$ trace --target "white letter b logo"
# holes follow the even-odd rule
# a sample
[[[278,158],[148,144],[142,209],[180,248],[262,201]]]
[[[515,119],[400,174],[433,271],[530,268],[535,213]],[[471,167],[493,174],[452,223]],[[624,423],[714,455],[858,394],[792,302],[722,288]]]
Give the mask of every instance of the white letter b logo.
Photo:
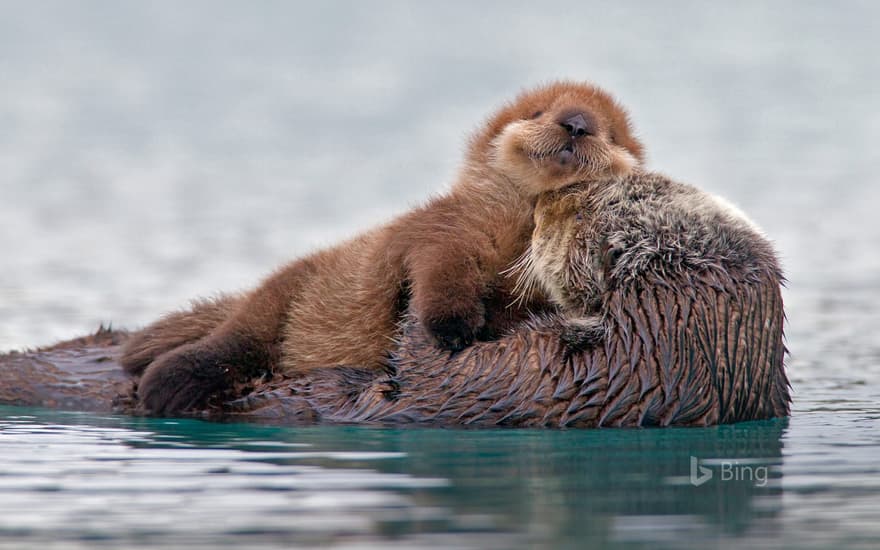
[[[695,486],[699,486],[710,480],[714,474],[711,469],[699,465],[699,461],[697,457],[691,456],[690,459],[690,483]]]

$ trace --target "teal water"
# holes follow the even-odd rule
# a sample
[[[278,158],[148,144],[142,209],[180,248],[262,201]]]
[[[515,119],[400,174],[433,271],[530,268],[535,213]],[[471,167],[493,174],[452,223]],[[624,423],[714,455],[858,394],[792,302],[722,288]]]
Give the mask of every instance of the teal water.
[[[400,430],[341,427],[289,429],[182,421],[140,420],[4,408],[0,429],[0,444],[8,452],[0,482],[2,534],[35,545],[64,538],[88,546],[99,544],[175,544],[250,547],[285,543],[366,542],[377,546],[422,544],[446,547],[465,545],[508,547],[538,543],[580,545],[607,543],[626,546],[659,537],[677,548],[682,538],[734,538],[755,528],[762,532],[778,530],[784,421],[705,430],[612,430],[589,432]],[[754,482],[709,482],[698,488],[689,484],[689,456],[746,461],[769,469],[767,476]]]
[[[335,0],[311,2],[41,0],[0,5],[0,351],[43,345],[93,331],[102,322],[133,329],[201,294],[248,288],[280,263],[368,228],[443,189],[454,176],[468,132],[519,89],[554,78],[590,79],[612,91],[625,104],[646,147],[649,167],[728,198],[759,223],[777,247],[786,273],[787,365],[795,396],[790,421],[712,429],[566,432],[416,430],[340,427],[293,429],[143,420],[0,407],[0,548],[246,547],[333,544],[343,547],[417,547],[846,548],[880,548],[880,188],[879,3],[867,1],[609,2],[428,2]],[[768,482],[722,479],[725,466],[740,474],[766,467]],[[699,488],[689,482],[691,456],[714,474]]]
[[[180,420],[140,419],[0,406],[0,548],[105,548],[190,547],[284,548],[292,544],[366,548],[511,548],[534,547],[575,548],[831,547],[872,548],[880,543],[880,524],[876,523],[877,453],[880,437],[854,442],[849,434],[808,427],[811,415],[713,428],[573,431],[396,429],[343,426],[290,428]],[[825,433],[821,438],[803,437],[804,433]],[[697,459],[696,478],[691,473],[691,460]]]

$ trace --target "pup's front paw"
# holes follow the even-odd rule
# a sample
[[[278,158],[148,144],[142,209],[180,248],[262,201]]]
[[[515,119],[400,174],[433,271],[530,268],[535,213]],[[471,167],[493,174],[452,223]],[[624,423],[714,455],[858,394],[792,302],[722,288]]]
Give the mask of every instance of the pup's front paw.
[[[588,350],[596,347],[604,342],[606,334],[605,326],[600,317],[590,317],[566,320],[560,337],[563,344],[569,352],[578,352]]]
[[[440,348],[453,351],[459,351],[472,343],[485,324],[484,306],[480,302],[478,307],[467,313],[436,313],[430,316],[424,324],[428,332]]]
[[[166,354],[148,367],[138,384],[137,392],[140,406],[147,414],[159,416],[168,416],[205,405],[209,398],[231,386],[233,378],[229,368],[210,354],[186,347]]]

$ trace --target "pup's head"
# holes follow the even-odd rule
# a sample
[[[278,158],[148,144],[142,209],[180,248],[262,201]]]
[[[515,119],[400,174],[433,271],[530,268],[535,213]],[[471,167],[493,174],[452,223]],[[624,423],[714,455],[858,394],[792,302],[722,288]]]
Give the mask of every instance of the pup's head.
[[[493,116],[473,141],[471,163],[489,163],[493,169],[510,179],[527,196],[562,188],[573,183],[629,174],[643,162],[643,146],[633,135],[626,111],[606,92],[590,84],[564,81],[550,84],[525,92]]]

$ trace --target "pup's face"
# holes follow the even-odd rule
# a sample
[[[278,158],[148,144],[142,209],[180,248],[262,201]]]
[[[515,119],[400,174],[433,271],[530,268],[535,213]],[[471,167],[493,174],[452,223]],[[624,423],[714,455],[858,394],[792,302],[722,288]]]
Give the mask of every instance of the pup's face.
[[[484,150],[484,159],[496,170],[512,180],[525,195],[530,196],[564,187],[576,182],[589,181],[605,177],[626,175],[642,163],[642,145],[633,135],[626,112],[609,94],[589,84],[568,82],[558,82],[524,93],[490,120],[485,130],[475,141],[476,147]]]

